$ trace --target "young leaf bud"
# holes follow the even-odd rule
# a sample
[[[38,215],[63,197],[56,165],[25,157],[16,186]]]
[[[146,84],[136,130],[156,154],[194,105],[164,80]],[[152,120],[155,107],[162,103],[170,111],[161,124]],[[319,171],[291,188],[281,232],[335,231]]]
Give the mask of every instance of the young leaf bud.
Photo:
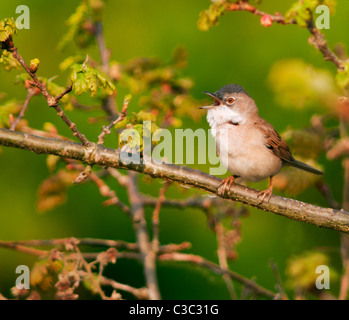
[[[39,59],[36,58],[30,61],[30,67],[29,65],[30,70],[32,73],[36,73],[36,72],[38,68],[40,63]]]

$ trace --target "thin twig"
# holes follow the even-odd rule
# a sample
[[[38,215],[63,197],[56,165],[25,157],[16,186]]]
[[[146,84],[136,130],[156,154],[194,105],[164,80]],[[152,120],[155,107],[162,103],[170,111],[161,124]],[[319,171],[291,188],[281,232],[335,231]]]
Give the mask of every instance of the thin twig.
[[[69,87],[56,97],[50,95],[45,84],[39,80],[35,72],[32,72],[27,65],[24,60],[18,52],[17,48],[14,46],[12,41],[11,41],[8,48],[12,53],[13,56],[22,66],[33,80],[33,84],[39,89],[45,98],[47,102],[49,107],[53,107],[61,118],[67,125],[72,132],[74,136],[75,136],[81,141],[83,145],[87,147],[91,145],[91,144],[83,134],[79,132],[77,128],[75,123],[71,122],[59,105],[59,101],[63,96],[71,91],[72,86],[67,86]]]
[[[279,298],[280,300],[284,300],[288,299],[288,298],[284,289],[277,267],[274,261],[272,260],[270,260],[270,264],[272,271],[273,271],[276,282],[277,291],[279,292]]]
[[[165,200],[165,194],[167,190],[171,183],[167,181],[166,181],[163,187],[160,189],[157,203],[153,211],[152,219],[153,231],[152,247],[154,252],[157,253],[159,250],[160,243],[159,240],[159,217],[162,204]]]
[[[221,220],[217,220],[215,226],[216,235],[217,241],[218,255],[219,265],[222,270],[229,270],[229,268],[227,260],[227,255],[225,243],[224,227]],[[234,285],[230,276],[226,273],[223,274],[223,279],[227,287],[229,293],[232,300],[236,300],[237,296],[235,290]]]
[[[97,187],[99,191],[102,196],[108,198],[103,204],[105,206],[115,205],[121,209],[124,213],[130,214],[130,208],[125,204],[117,197],[116,192],[109,187],[97,174],[92,171],[92,165],[87,165],[85,169],[82,165],[71,162],[67,165],[67,169],[82,170],[78,177],[75,179],[74,183],[80,183],[84,181],[89,177],[91,181],[93,181]]]
[[[130,208],[120,200],[117,196],[115,191],[111,189],[110,188],[106,183],[95,174],[92,172],[90,178],[91,176],[91,180],[95,183],[99,190],[101,195],[108,198],[110,198],[104,202],[104,206],[114,205],[122,209],[122,211],[128,214],[130,214]]]
[[[243,284],[247,287],[251,289],[257,294],[265,296],[270,298],[274,298],[276,294],[273,292],[260,286],[253,281],[242,276],[230,270],[225,270],[221,269],[219,265],[207,260],[200,256],[192,254],[176,253],[171,253],[167,254],[163,254],[159,256],[159,260],[164,261],[169,261],[167,260],[176,261],[190,262],[192,263],[209,269],[215,273],[222,275],[227,274],[230,278],[235,280]]]
[[[98,48],[101,60],[102,66],[103,71],[107,74],[109,73],[110,69],[109,64],[110,52],[106,47],[104,37],[103,29],[103,25],[101,21],[97,21],[95,24],[95,35]],[[102,107],[107,114],[108,114],[110,119],[115,119],[118,114],[118,112],[116,104],[114,99],[114,95],[111,95],[106,97],[103,101]]]
[[[108,126],[104,126],[102,131],[100,135],[98,136],[98,140],[97,144],[99,145],[103,145],[104,143],[106,134],[110,134],[111,133],[111,129],[118,123],[122,121],[126,118],[127,114],[127,109],[130,102],[130,96],[126,96],[124,100],[124,101],[121,113],[119,117],[115,120],[111,122]]]
[[[156,258],[162,261],[168,260],[179,261],[185,261],[193,263],[209,269],[217,274],[228,274],[230,278],[235,280],[243,284],[258,294],[273,298],[276,294],[260,286],[253,281],[246,278],[230,270],[224,270],[220,268],[220,266],[201,257],[191,254],[182,254],[175,251],[187,249],[190,247],[190,243],[184,242],[181,244],[171,244],[160,246],[159,254]],[[33,248],[27,246],[48,246],[67,245],[67,243],[72,243],[71,238],[64,238],[62,239],[26,240],[22,241],[0,241],[0,247],[37,256],[47,256],[50,252],[50,250],[44,250]],[[133,251],[134,252],[118,251],[116,254],[117,259],[129,259],[144,260],[144,255],[134,251],[138,251],[138,244],[129,243],[119,240],[98,239],[86,238],[74,238],[74,243],[81,245],[104,246],[108,247],[123,248]],[[74,245],[74,252],[70,254],[70,258],[74,260],[80,259],[89,260],[97,260],[99,253],[97,252],[77,252]],[[149,299],[154,299],[150,294],[149,290]]]
[[[56,97],[55,99],[57,102],[61,99],[67,94],[72,91],[72,85],[69,85],[62,93],[57,96]]]
[[[141,253],[142,260],[146,284],[149,294],[149,298],[152,300],[160,300],[161,296],[159,290],[157,277],[156,270],[156,254],[152,250],[151,244],[149,238],[147,227],[145,219],[144,206],[141,199],[137,184],[138,174],[134,172],[129,173],[130,182],[127,187],[128,193],[131,206],[131,213],[133,224],[136,234],[137,240],[137,244]]]
[[[36,90],[33,88],[28,88],[27,90],[27,94],[26,99],[17,118],[12,124],[10,128],[10,130],[15,130],[17,125],[24,116],[30,101],[33,96],[36,95]]]
[[[31,255],[40,256],[38,257],[44,256],[48,254],[48,250],[44,250],[33,248],[12,242],[0,241],[0,247],[5,248],[11,249],[19,252],[26,253]]]
[[[90,264],[86,261],[77,245],[76,247],[75,245],[75,250],[78,255],[80,257],[82,265],[84,266],[89,276],[89,280],[93,283],[94,289],[96,290],[103,300],[107,300],[108,298],[105,294],[101,287],[99,282],[95,277]]]

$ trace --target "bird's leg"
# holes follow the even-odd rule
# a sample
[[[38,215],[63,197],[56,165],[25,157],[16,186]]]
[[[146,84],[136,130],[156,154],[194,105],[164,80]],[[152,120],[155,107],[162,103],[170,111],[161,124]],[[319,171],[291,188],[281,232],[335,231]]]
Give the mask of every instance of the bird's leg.
[[[272,194],[273,188],[272,177],[270,177],[270,182],[269,187],[265,190],[258,193],[257,198],[261,197],[260,202],[259,200],[258,205],[262,203],[266,197],[267,202],[268,202]]]
[[[239,177],[237,176],[232,175],[224,179],[221,184],[220,184],[218,188],[218,192],[217,192],[220,196],[224,195],[227,187],[228,187],[228,191],[234,182],[235,178]]]

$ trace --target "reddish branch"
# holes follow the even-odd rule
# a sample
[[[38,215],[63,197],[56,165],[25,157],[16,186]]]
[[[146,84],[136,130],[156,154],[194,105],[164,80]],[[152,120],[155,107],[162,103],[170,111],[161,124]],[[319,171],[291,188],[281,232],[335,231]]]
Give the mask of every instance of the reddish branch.
[[[37,76],[36,72],[32,72],[24,60],[18,52],[17,48],[14,45],[11,37],[6,43],[8,50],[12,52],[13,57],[19,62],[33,80],[32,84],[39,89],[46,100],[49,107],[53,107],[61,118],[67,125],[72,132],[74,136],[75,136],[81,141],[84,146],[89,146],[90,142],[86,138],[77,128],[75,123],[71,122],[62,109],[59,104],[60,99],[66,94],[72,90],[72,85],[68,86],[63,92],[56,97],[51,96],[48,91],[45,83],[40,81]]]
[[[154,160],[139,164],[130,163],[126,163],[121,160],[119,150],[110,149],[100,145],[95,147],[87,148],[78,143],[59,139],[53,139],[41,137],[25,133],[15,132],[5,129],[0,129],[0,145],[29,150],[37,153],[52,154],[62,157],[78,160],[91,165],[98,165],[104,167],[121,168],[146,174],[154,178],[158,178],[173,181],[212,193],[218,196],[217,189],[222,180],[220,178],[209,175],[198,170],[171,164],[163,163]],[[258,190],[252,189],[235,183],[232,188],[220,197],[232,200],[276,214],[284,216],[292,219],[343,232],[349,233],[349,213],[343,210],[337,210],[329,208],[324,208],[299,201],[274,195],[270,198],[269,202],[264,202],[258,205]]]

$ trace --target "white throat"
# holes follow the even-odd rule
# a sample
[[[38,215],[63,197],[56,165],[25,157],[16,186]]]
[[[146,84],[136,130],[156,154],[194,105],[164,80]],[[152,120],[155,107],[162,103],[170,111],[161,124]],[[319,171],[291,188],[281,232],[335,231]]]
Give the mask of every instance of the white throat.
[[[245,122],[245,116],[238,112],[233,110],[230,108],[223,105],[208,110],[207,116],[207,120],[211,128],[212,129],[216,129],[216,127],[222,124],[226,123],[230,121],[241,124]]]

